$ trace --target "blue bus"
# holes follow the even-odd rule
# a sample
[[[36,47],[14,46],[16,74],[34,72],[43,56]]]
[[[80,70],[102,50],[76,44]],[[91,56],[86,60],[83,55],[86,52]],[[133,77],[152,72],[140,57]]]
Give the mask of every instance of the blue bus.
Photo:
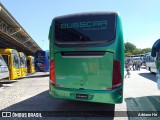
[[[49,71],[49,63],[50,65],[49,58],[49,51],[37,51],[35,54],[35,62],[34,60],[35,64],[35,68],[36,72],[45,72]]]

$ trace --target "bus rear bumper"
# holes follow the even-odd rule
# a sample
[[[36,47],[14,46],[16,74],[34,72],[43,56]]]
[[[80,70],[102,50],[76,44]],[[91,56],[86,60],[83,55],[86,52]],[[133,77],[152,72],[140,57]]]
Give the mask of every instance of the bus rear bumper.
[[[104,103],[108,103],[113,104],[122,103],[123,97],[123,95],[122,88],[118,88],[114,90],[86,90],[72,89],[60,88],[53,86],[55,85],[50,84],[50,88],[49,93],[52,97],[62,99],[75,100],[80,101],[95,102]],[[79,97],[80,95],[80,99]]]

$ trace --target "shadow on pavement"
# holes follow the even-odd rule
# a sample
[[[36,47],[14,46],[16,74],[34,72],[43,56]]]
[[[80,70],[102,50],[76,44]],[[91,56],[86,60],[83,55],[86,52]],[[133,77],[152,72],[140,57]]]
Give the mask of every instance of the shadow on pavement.
[[[51,98],[48,91],[45,91],[33,97],[27,99],[23,101],[12,105],[4,109],[1,110],[4,111],[33,111],[38,112],[47,113],[47,115],[54,117],[94,117],[97,119],[105,118],[112,120],[114,119],[114,115],[115,105],[111,104],[90,103],[86,102],[73,101],[58,99]]]
[[[147,79],[152,81],[155,82],[156,82],[156,74],[154,73],[139,73],[140,76],[147,78]]]
[[[141,113],[144,112],[148,111],[152,112],[159,111],[160,113],[160,96],[143,96],[145,97],[140,97],[134,98],[130,97],[132,98],[126,98],[125,100],[127,108],[128,118],[129,119],[135,120],[132,118],[135,117],[137,116],[138,118],[137,113],[138,115],[140,111]],[[145,116],[144,118],[146,118]]]
[[[23,77],[24,78],[34,78],[45,77],[49,77],[49,74],[46,74],[42,75],[31,75]]]
[[[7,80],[0,80],[0,88],[3,87],[9,87],[13,85],[11,84],[17,82],[17,80],[11,80],[5,79]]]

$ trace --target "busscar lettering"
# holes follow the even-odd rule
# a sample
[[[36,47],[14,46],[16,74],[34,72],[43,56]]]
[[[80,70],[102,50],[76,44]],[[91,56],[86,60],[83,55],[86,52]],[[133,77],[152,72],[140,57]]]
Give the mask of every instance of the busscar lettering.
[[[107,20],[104,20],[100,21],[94,21],[80,22],[69,23],[65,23],[61,24],[61,29],[77,28],[107,28]]]
[[[71,27],[75,24],[67,24],[67,28],[73,28]]]
[[[77,28],[79,27],[79,24],[78,23],[74,23],[74,27]]]
[[[61,24],[61,29],[62,29],[66,28],[66,24]]]
[[[80,22],[80,27],[85,27],[86,26],[86,22]]]
[[[96,26],[100,26],[102,24],[98,21],[95,21],[94,24]]]
[[[93,27],[94,25],[95,24],[91,22],[87,22],[87,27]]]

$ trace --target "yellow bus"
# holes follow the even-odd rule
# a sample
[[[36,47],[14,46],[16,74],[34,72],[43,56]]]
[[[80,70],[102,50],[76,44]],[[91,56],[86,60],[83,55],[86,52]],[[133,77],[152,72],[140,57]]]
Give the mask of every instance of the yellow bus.
[[[28,72],[27,71],[27,61],[26,56],[23,52],[19,52],[20,62],[21,76],[22,77],[26,76]]]
[[[7,49],[0,49],[0,52],[3,57],[5,61],[8,66],[10,74],[9,77],[9,79],[13,80],[21,77],[20,62],[19,54],[18,54],[17,50],[13,49],[5,48]]]
[[[27,65],[28,73],[35,73],[34,59],[34,57],[32,56],[27,56]]]

